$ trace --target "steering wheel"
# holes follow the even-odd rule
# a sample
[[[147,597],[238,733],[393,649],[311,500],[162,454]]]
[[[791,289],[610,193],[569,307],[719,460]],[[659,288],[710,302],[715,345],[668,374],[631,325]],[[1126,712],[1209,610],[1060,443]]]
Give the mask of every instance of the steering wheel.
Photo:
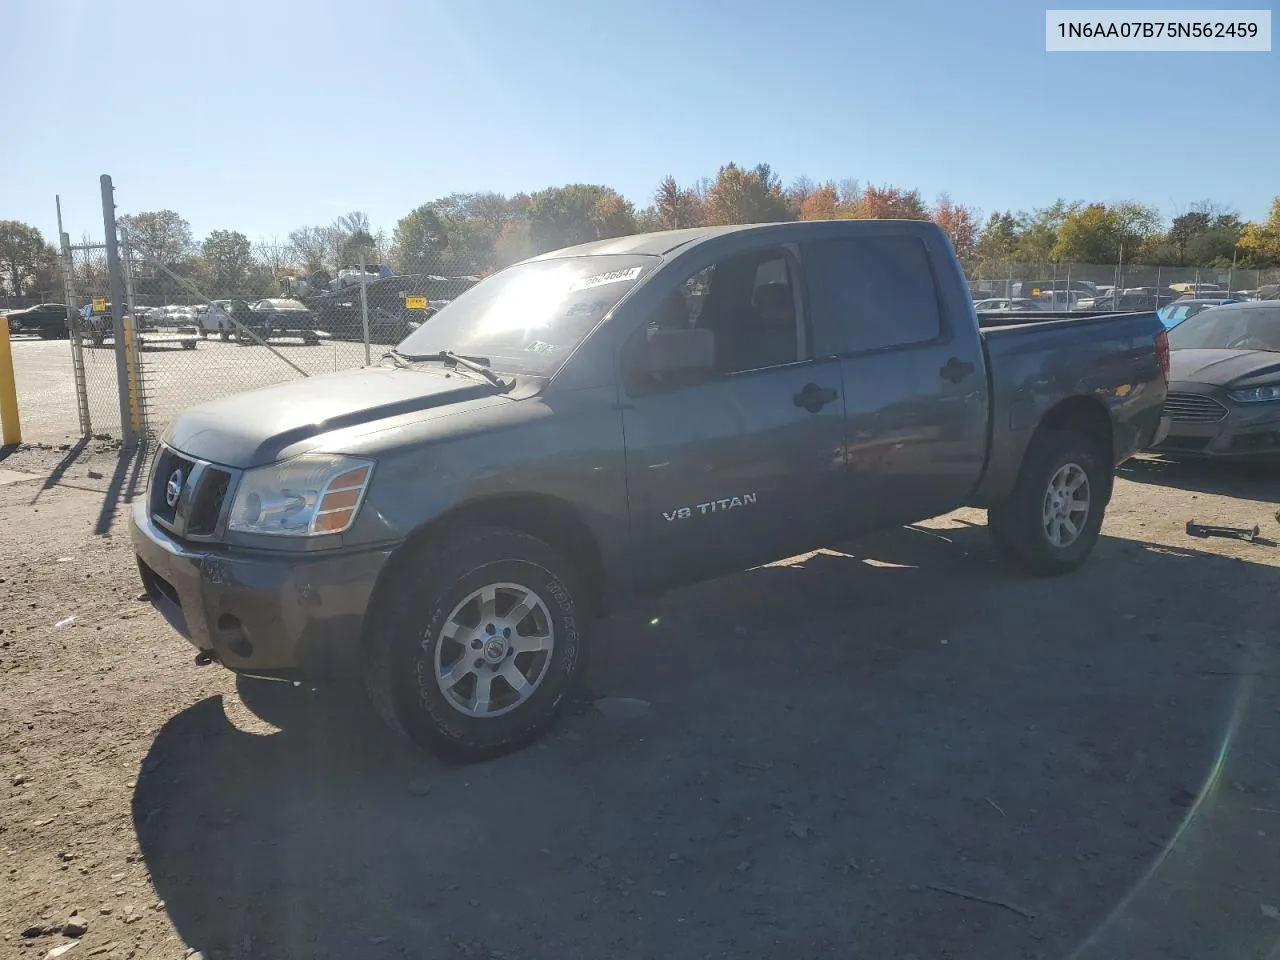
[[[1258,338],[1251,335],[1246,335],[1228,344],[1228,349],[1241,349],[1264,350],[1268,349],[1268,345]]]

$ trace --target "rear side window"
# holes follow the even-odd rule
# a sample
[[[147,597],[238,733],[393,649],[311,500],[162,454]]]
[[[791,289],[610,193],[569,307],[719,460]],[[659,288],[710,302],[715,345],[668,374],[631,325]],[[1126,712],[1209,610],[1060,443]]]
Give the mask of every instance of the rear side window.
[[[823,240],[804,247],[804,262],[816,302],[823,305],[822,339],[819,354],[859,352],[935,341],[941,336],[941,321],[932,274],[924,245],[917,237],[888,237]]]

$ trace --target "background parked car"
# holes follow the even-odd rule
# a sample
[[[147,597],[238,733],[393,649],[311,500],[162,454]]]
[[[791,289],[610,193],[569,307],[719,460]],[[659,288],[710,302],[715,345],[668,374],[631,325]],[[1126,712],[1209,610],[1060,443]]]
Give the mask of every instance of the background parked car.
[[[217,334],[222,341],[227,341],[237,334],[235,321],[251,326],[257,321],[249,303],[245,299],[232,298],[214,300],[200,316],[200,331],[203,338],[212,333]]]
[[[1157,312],[1166,328],[1169,329],[1207,309],[1239,301],[1233,298],[1213,299],[1199,299],[1192,297],[1184,297],[1160,308]]]
[[[993,298],[980,301],[974,304],[975,311],[982,312],[1035,312],[1041,309],[1035,301],[1029,298]]]
[[[25,333],[37,334],[44,339],[57,339],[69,336],[69,328],[67,322],[67,310],[64,304],[46,303],[8,313],[5,318],[9,324],[10,334]]]
[[[321,336],[316,327],[315,318],[311,311],[299,301],[285,298],[267,298],[252,304],[249,318],[242,322],[264,340],[273,337],[290,336],[301,337],[305,343],[313,345],[320,342]],[[237,328],[237,337],[243,343],[252,343],[253,339]]]
[[[1280,303],[1261,301],[1212,307],[1183,322],[1170,331],[1171,364],[1168,396],[1163,410],[1171,423],[1170,433],[1155,450],[1166,453],[1217,458],[1280,459]]]

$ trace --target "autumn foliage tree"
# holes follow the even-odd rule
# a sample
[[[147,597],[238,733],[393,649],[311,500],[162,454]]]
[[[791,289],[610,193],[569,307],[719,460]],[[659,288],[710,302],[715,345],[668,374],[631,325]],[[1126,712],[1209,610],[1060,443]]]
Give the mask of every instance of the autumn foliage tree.
[[[703,216],[701,200],[693,189],[680,187],[674,177],[669,175],[661,182],[654,195],[654,205],[659,229],[682,229],[701,225]]]
[[[800,220],[824,220],[837,218],[837,209],[840,203],[838,191],[834,183],[829,181],[812,189],[800,205],[799,216]]]
[[[957,255],[962,262],[967,264],[974,256],[977,244],[977,231],[974,212],[964,205],[954,203],[949,194],[943,193],[938,198],[934,206],[932,219],[950,238]]]
[[[704,220],[707,225],[741,224],[786,221],[791,219],[791,212],[781,188],[766,164],[749,171],[731,162],[721,168],[707,195],[704,204]]]

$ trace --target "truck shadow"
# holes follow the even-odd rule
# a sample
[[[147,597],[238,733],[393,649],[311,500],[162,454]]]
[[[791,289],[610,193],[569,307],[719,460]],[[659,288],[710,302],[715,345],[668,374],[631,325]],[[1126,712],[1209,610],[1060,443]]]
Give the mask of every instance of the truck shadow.
[[[1166,459],[1153,456],[1144,456],[1130,459],[1118,469],[1117,476],[1127,480],[1201,493],[1207,493],[1275,502],[1277,489],[1276,478],[1280,471],[1280,462],[1256,463]]]
[[[567,716],[540,744],[489,764],[452,768],[390,743],[361,701],[303,688],[240,686],[241,700],[272,725],[244,723],[240,703],[207,698],[175,717],[157,733],[133,795],[134,826],[156,889],[183,940],[210,957],[579,957],[830,956],[855,943],[866,956],[1040,956],[1065,954],[1094,933],[1096,956],[1151,955],[1157,938],[1179,937],[1189,957],[1230,928],[1238,957],[1264,954],[1272,935],[1241,885],[1263,884],[1276,858],[1249,830],[1226,838],[1208,828],[1225,811],[1212,772],[1249,790],[1277,789],[1274,742],[1255,714],[1276,708],[1275,681],[1266,674],[1265,637],[1275,635],[1274,567],[1106,537],[1087,568],[1067,578],[1030,581],[999,572],[979,528],[905,530],[680,591],[598,626],[590,685],[597,695],[632,698],[625,711],[590,708]],[[930,889],[934,884],[1010,901],[1009,910]],[[1183,934],[1174,910],[1204,923]],[[1238,922],[1233,902],[1252,911]]]

